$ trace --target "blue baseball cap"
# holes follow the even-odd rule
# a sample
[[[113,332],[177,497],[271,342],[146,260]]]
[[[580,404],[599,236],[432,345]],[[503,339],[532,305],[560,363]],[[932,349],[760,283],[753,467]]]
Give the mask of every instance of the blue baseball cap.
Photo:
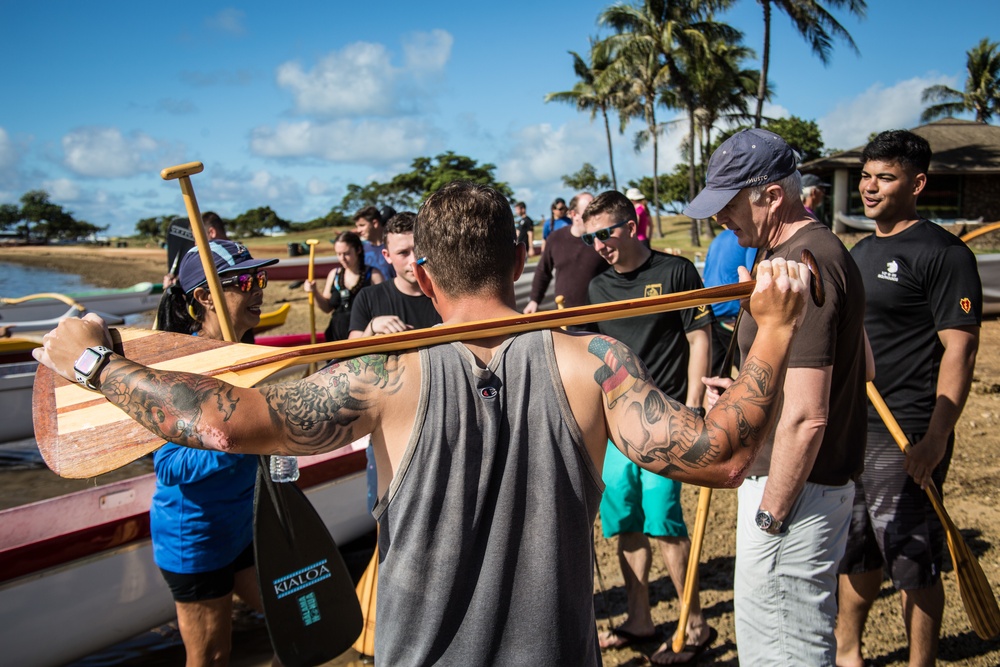
[[[710,158],[707,174],[707,185],[682,212],[693,219],[705,219],[715,215],[730,202],[735,195],[745,188],[771,183],[783,179],[797,170],[797,157],[791,147],[778,135],[768,131],[754,128],[736,133],[720,145]]]
[[[209,244],[217,271],[220,275],[249,270],[275,264],[280,260],[275,258],[255,260],[244,245],[227,240],[213,240]],[[197,246],[187,251],[181,261],[179,269],[179,278],[181,287],[186,294],[190,294],[195,289],[208,283]]]

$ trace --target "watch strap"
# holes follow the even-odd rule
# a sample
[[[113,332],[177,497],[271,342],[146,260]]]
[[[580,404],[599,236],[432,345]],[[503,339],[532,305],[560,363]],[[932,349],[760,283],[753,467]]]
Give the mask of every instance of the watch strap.
[[[99,385],[94,383],[94,379],[99,377],[111,354],[113,354],[113,350],[103,346],[94,346],[87,349],[81,356],[74,365],[74,369],[76,381],[92,391],[99,391]],[[98,357],[89,372],[82,372],[78,367],[81,360],[88,352],[96,354]]]

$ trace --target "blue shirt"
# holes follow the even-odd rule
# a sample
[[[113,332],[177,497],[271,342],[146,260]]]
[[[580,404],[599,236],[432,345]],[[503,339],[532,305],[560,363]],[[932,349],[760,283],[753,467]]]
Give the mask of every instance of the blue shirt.
[[[382,252],[384,245],[375,245],[367,241],[363,241],[365,265],[379,271],[386,280],[391,279],[395,277],[395,272],[391,265],[385,258]]]
[[[543,239],[547,239],[550,234],[560,228],[571,225],[571,220],[567,217],[562,217],[553,221],[551,218],[543,222]]]
[[[739,245],[737,237],[733,231],[727,229],[722,231],[711,243],[706,257],[703,275],[705,288],[738,282],[739,278],[738,267],[742,265],[749,269],[752,267],[756,252],[756,248],[743,248]],[[739,299],[720,303],[712,304],[713,313],[718,319],[735,317],[739,311]]]
[[[227,454],[215,451],[199,450],[168,443],[155,452],[154,459],[156,486],[150,510],[151,533],[154,559],[158,566],[171,572],[188,574],[212,571],[229,565],[253,540],[253,501],[258,457],[251,455]]]

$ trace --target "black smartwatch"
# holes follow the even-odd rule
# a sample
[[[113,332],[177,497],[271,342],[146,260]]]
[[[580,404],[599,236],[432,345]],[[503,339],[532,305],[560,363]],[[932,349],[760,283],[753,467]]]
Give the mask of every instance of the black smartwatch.
[[[74,364],[74,370],[77,382],[94,391],[98,391],[99,387],[94,381],[100,374],[107,362],[113,350],[103,346],[94,346],[86,349],[77,360]]]
[[[764,532],[771,535],[777,535],[780,531],[782,526],[782,522],[774,517],[768,510],[758,509],[755,518],[757,527]]]

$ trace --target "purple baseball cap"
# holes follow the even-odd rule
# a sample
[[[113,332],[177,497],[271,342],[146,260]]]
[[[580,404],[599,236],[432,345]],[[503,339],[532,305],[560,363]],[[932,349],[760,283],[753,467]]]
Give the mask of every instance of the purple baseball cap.
[[[797,159],[794,151],[779,135],[757,128],[738,132],[721,144],[711,156],[708,166],[706,186],[682,212],[693,219],[705,219],[715,215],[732,200],[735,195],[745,188],[775,182],[795,172],[797,168]]]
[[[254,260],[245,245],[226,240],[213,240],[209,244],[217,271],[220,275],[253,269],[276,264],[279,260],[275,258]],[[196,288],[208,284],[197,246],[187,251],[181,261],[178,273],[181,287],[186,294],[190,294]]]

